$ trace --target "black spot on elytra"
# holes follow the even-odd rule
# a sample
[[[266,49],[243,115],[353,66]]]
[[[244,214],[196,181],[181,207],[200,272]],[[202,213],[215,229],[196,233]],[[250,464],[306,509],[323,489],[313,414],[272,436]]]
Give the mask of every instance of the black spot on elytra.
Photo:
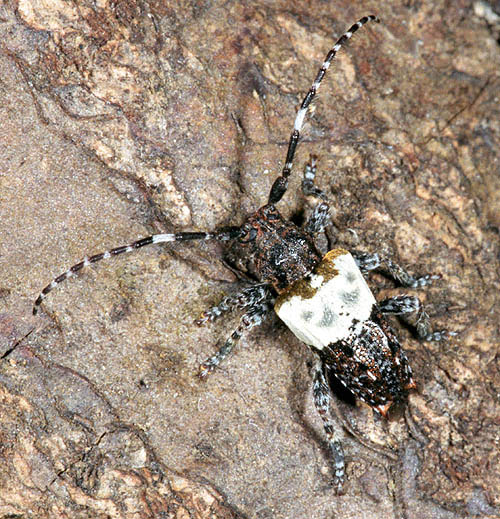
[[[349,283],[352,283],[356,281],[357,277],[354,272],[349,272],[346,274],[346,278]]]
[[[311,311],[305,311],[301,313],[301,318],[305,321],[307,322],[311,320],[314,315],[315,314]]]
[[[353,355],[353,350],[351,346],[346,343],[342,342],[340,344],[340,348],[345,355],[349,357],[352,357]]]
[[[335,321],[337,317],[336,316],[328,306],[324,306],[323,309],[323,314],[320,321],[317,323],[319,327],[329,327]]]
[[[347,306],[354,306],[359,300],[360,296],[360,292],[359,288],[357,288],[353,290],[348,292],[346,291],[340,294],[340,297],[343,303]]]

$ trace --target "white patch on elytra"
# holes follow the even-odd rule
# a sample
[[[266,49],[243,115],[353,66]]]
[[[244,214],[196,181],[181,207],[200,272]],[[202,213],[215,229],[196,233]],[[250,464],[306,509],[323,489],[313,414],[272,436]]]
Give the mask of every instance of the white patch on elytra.
[[[327,254],[317,268],[322,274],[312,274],[307,281],[302,279],[300,283],[306,283],[308,290],[305,291],[294,285],[287,291],[279,297],[275,309],[278,315],[301,341],[320,350],[326,346],[339,340],[348,337],[352,330],[353,324],[369,319],[374,305],[376,301],[350,253],[343,251],[341,253]],[[323,273],[329,272],[330,276]]]
[[[312,275],[310,279],[310,286],[313,288],[319,288],[323,284],[324,280],[323,276],[319,275]]]

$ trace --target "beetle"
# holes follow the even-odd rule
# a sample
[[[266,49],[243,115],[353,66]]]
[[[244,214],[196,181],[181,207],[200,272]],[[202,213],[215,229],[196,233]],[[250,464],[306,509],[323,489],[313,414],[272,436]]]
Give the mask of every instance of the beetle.
[[[416,387],[408,359],[385,316],[394,313],[413,326],[421,339],[439,341],[456,333],[444,330],[432,332],[427,314],[417,296],[401,295],[377,302],[362,275],[373,270],[381,270],[401,285],[414,288],[425,287],[441,276],[436,275],[413,276],[401,267],[382,255],[348,251],[340,246],[322,256],[313,238],[329,224],[329,208],[326,196],[315,184],[317,158],[313,155],[305,168],[302,184],[303,193],[318,200],[316,206],[302,227],[284,219],[276,207],[287,191],[288,182],[306,114],[335,55],[357,30],[370,21],[378,22],[377,16],[369,15],[362,18],[346,31],[328,53],[297,113],[289,142],[284,168],[272,185],[267,203],[246,219],[243,225],[216,229],[210,232],[182,232],[151,235],[124,246],[86,257],[57,277],[43,289],[34,304],[32,313],[36,314],[43,300],[57,285],[94,263],[153,244],[182,241],[211,240],[234,243],[239,252],[244,270],[252,281],[237,293],[226,297],[217,305],[204,312],[196,322],[200,325],[213,321],[229,310],[244,309],[239,324],[216,354],[201,364],[199,374],[204,379],[233,350],[244,331],[259,325],[273,310],[295,335],[313,351],[315,360],[312,370],[314,404],[321,418],[334,465],[333,485],[337,493],[343,492],[345,477],[345,460],[339,436],[329,415],[330,392],[328,378],[333,375],[350,391],[385,417],[393,403],[405,401],[410,390]]]

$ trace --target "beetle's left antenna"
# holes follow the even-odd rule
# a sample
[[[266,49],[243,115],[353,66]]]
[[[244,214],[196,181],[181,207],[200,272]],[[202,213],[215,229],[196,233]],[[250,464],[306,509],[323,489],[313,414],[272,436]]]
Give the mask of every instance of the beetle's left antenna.
[[[294,157],[303,124],[308,108],[315,96],[323,78],[337,52],[352,36],[357,30],[370,21],[374,21],[378,23],[379,19],[375,15],[370,15],[362,18],[356,23],[350,27],[348,31],[343,34],[328,53],[310,89],[304,99],[297,113],[292,134],[289,141],[285,164],[280,177],[276,179],[271,189],[268,201],[268,204],[274,204],[281,200],[287,189],[288,185],[288,178],[291,172]]]

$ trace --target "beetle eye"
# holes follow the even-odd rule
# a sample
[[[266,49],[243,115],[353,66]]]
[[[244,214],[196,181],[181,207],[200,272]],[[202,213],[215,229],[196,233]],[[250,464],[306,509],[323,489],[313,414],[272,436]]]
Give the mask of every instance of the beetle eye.
[[[255,239],[257,235],[257,229],[254,227],[249,226],[247,227],[243,227],[244,234],[239,238],[239,242],[242,243],[248,243],[255,240]]]

